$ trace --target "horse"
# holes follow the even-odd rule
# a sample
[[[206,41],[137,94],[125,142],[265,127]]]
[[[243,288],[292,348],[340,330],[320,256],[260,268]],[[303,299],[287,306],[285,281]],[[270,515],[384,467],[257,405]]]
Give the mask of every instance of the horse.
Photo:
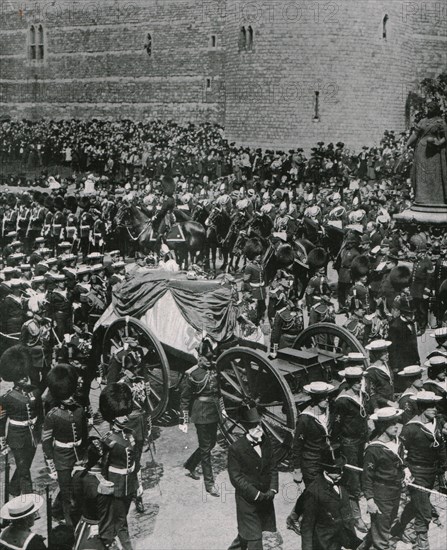
[[[183,211],[175,209],[174,214],[177,221],[167,232],[164,238],[169,248],[175,252],[177,260],[180,266],[184,263],[186,270],[189,264],[188,259],[194,264],[197,254],[202,252],[205,241],[205,230],[201,224],[190,220],[190,216]],[[123,202],[117,212],[116,221],[117,225],[126,229],[127,233],[131,240],[138,244],[140,250],[146,254],[155,250],[158,254],[161,244],[161,238],[154,237],[152,227],[152,218],[147,210],[134,204],[128,204]],[[163,219],[159,229],[159,235],[162,235],[166,227],[166,223]]]
[[[223,259],[222,271],[225,271],[228,263],[228,258],[229,250],[226,244],[226,238],[231,225],[231,219],[226,210],[222,207],[214,206],[205,222],[206,230],[205,261],[205,268],[209,269],[210,265],[210,251],[211,253],[211,260],[214,272],[216,271],[216,264],[217,248],[221,247]]]

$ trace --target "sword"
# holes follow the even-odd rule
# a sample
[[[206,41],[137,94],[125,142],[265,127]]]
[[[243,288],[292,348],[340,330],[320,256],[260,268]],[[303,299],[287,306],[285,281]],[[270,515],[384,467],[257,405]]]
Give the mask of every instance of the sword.
[[[4,503],[6,504],[9,500],[9,485],[10,469],[9,458],[8,454],[5,454],[5,474],[4,489],[5,493],[4,498]]]
[[[46,485],[45,489],[46,495],[46,503],[47,525],[47,532],[48,548],[51,548],[51,544],[52,522],[52,498],[50,493],[50,489],[49,485]]]

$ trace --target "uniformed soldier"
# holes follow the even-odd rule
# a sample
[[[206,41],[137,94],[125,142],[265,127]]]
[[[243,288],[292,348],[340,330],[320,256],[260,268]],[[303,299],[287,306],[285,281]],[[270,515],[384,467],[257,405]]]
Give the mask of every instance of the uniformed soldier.
[[[316,302],[311,308],[309,314],[309,326],[314,324],[323,322],[328,323],[335,323],[335,310],[334,305],[329,295],[322,295],[319,301]]]
[[[434,267],[431,260],[426,255],[427,248],[425,244],[420,244],[417,251],[416,260],[414,264],[411,278],[410,293],[414,309],[415,317],[418,329],[418,336],[424,333],[428,322],[428,307],[431,290],[433,283],[432,279],[434,274]]]
[[[374,410],[385,407],[391,407],[395,406],[394,397],[394,376],[389,366],[388,349],[391,345],[391,341],[381,340],[375,340],[365,347],[369,351],[370,365],[366,371],[367,385],[367,391],[369,395],[371,405]]]
[[[400,397],[398,402],[399,408],[404,411],[400,419],[402,424],[406,424],[410,420],[418,413],[417,402],[410,398],[423,389],[423,383],[422,374],[425,370],[418,365],[406,366],[402,371],[398,371],[398,376],[402,377],[406,383],[406,387]]]
[[[211,452],[216,443],[219,415],[225,415],[223,401],[221,397],[217,376],[214,365],[214,354],[210,339],[204,339],[198,351],[199,356],[197,365],[189,370],[187,380],[181,394],[180,409],[182,413],[180,420],[179,429],[187,434],[189,420],[195,424],[199,445],[195,452],[184,462],[184,468],[189,471],[185,474],[194,479],[199,479],[196,469],[200,463],[202,467],[205,489],[211,496],[219,497],[219,491],[215,484],[211,460]]]
[[[438,419],[436,404],[440,401],[440,397],[429,391],[422,390],[412,397],[418,405],[418,414],[402,427],[401,438],[407,454],[407,463],[412,475],[412,483],[433,490],[438,474],[446,478],[447,460],[446,449],[442,431],[443,427],[443,421]],[[414,529],[416,533],[416,542],[415,549],[420,550],[429,550],[428,531],[430,523],[433,517],[433,512],[429,493],[410,487],[410,502],[406,505],[398,522],[391,530],[394,537],[401,539],[407,526],[414,518]]]
[[[377,410],[370,418],[375,423],[375,429],[371,441],[367,444],[363,464],[362,485],[367,503],[367,509],[371,519],[371,526],[364,540],[358,549],[365,550],[369,549],[380,550],[396,547],[391,544],[391,528],[397,516],[404,480],[410,481],[411,477],[410,471],[405,467],[403,447],[398,438],[398,424],[403,411],[392,407],[384,407]]]
[[[105,421],[111,423],[111,430],[101,439],[103,446],[102,473],[105,479],[113,483],[113,494],[99,494],[98,499],[99,525],[99,536],[105,548],[111,548],[117,535],[124,550],[132,550],[132,546],[128,528],[127,516],[132,500],[136,494],[142,494],[142,488],[139,484],[137,475],[138,471],[136,459],[135,441],[132,430],[127,427],[128,416],[132,411],[132,394],[128,385],[115,383],[105,387],[101,393],[99,405],[101,414]]]
[[[0,509],[0,517],[10,524],[0,533],[0,550],[46,550],[43,537],[32,532],[31,528],[34,524],[34,520],[37,512],[43,504],[43,499],[39,494],[24,494],[9,501]]]
[[[94,219],[92,214],[89,209],[90,209],[90,200],[86,197],[81,197],[79,202],[79,206],[83,209],[79,219],[79,233],[80,247],[82,254],[84,258],[89,254],[90,244],[90,235],[93,230]]]
[[[363,255],[359,255],[354,258],[351,264],[351,280],[353,284],[351,290],[350,288],[349,296],[360,300],[364,306],[365,314],[370,314],[372,311],[372,301],[370,295],[370,291],[367,285],[369,272],[369,261],[367,257]]]
[[[10,293],[5,298],[3,304],[3,313],[5,320],[5,332],[9,334],[15,334],[20,333],[22,325],[26,318],[26,309],[25,304],[22,298],[22,283],[21,279],[12,279],[9,281]]]
[[[66,288],[66,278],[64,275],[55,273],[51,277],[55,284],[56,285],[51,292],[48,292],[47,301],[47,312],[53,323],[54,329],[60,341],[63,340],[64,334],[71,333],[73,324],[73,313],[71,292],[70,294]]]
[[[244,270],[244,273],[242,287],[242,291],[249,291],[257,302],[257,324],[259,324],[263,318],[266,310],[265,298],[266,298],[263,268],[261,263],[262,245],[258,239],[250,239],[245,246],[244,252],[247,259],[247,264]]]
[[[341,391],[334,401],[334,423],[332,435],[333,444],[339,446],[341,453],[351,465],[362,467],[364,450],[368,435],[368,413],[370,409],[367,395],[362,390],[363,369],[358,367],[347,367],[344,372],[347,388]],[[361,516],[359,501],[361,493],[360,477],[357,472],[345,470],[342,483],[348,489],[356,528],[362,532],[366,532],[367,528]]]
[[[308,263],[310,268],[314,274],[311,278],[306,288],[306,304],[309,311],[314,304],[320,301],[321,296],[330,294],[329,283],[326,274],[326,270],[328,258],[326,251],[321,248],[315,248],[308,253]]]
[[[323,382],[312,382],[302,388],[310,397],[310,403],[299,416],[297,421],[292,452],[294,471],[293,479],[297,483],[303,482],[307,488],[322,470],[321,464],[327,456],[333,454],[330,436],[332,425],[329,408],[329,394],[335,390],[334,385]],[[288,528],[293,530],[299,534],[298,518],[302,515],[302,499],[298,499],[292,512],[288,517],[286,523]]]
[[[280,202],[278,213],[274,221],[273,234],[274,236],[279,238],[284,241],[291,242],[296,230],[294,221],[292,217],[288,214],[288,206],[286,202]]]
[[[0,360],[0,375],[3,380],[14,384],[13,388],[0,397],[0,453],[4,454],[9,447],[13,453],[16,469],[10,482],[9,489],[11,495],[15,496],[32,492],[32,482],[30,470],[41,435],[43,416],[42,404],[40,391],[30,383],[31,357],[24,346],[17,345],[10,348],[4,352]]]
[[[294,307],[290,300],[288,300],[284,294],[280,296],[277,306],[278,308],[275,316],[272,327],[270,347],[272,357],[276,356],[278,349],[286,347],[291,347],[299,334],[301,333],[304,327],[304,323],[302,310]]]
[[[335,267],[338,271],[338,294],[339,308],[340,312],[344,312],[346,305],[346,301],[352,284],[350,270],[353,259],[360,254],[360,253],[357,247],[358,239],[353,235],[348,235],[344,244],[335,263]]]
[[[428,367],[427,376],[428,377],[423,386],[425,390],[430,391],[442,399],[437,404],[438,413],[443,417],[444,421],[447,420],[447,389],[446,380],[447,358],[443,356],[434,356],[425,363],[425,366]]]
[[[65,521],[68,526],[73,526],[71,515],[72,483],[72,471],[76,462],[82,460],[87,442],[87,419],[84,409],[72,398],[77,388],[78,377],[75,368],[69,365],[60,364],[52,368],[48,374],[47,381],[50,394],[56,405],[46,415],[44,422],[42,446],[50,477],[57,479],[59,486],[63,512]]]
[[[349,303],[349,310],[351,314],[343,326],[347,330],[363,345],[366,345],[368,338],[367,326],[365,322],[365,303],[358,297],[352,296]]]

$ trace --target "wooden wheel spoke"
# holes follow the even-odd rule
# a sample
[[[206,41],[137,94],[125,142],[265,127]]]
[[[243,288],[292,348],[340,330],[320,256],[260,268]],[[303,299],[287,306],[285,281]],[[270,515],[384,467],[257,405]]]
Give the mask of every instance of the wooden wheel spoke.
[[[271,418],[274,422],[280,424],[285,427],[287,427],[287,421],[274,414],[273,412],[265,408],[262,412],[263,417],[267,416],[267,417]]]
[[[147,398],[149,406],[149,407],[152,413],[155,409],[155,406],[154,406],[150,397],[149,395]]]
[[[244,390],[244,388],[237,384],[231,376],[227,372],[223,371],[221,373],[222,378],[236,391],[241,395],[245,395],[246,394]]]
[[[271,425],[267,422],[263,422],[263,426],[273,435],[276,440],[283,444],[285,440],[285,438]]]
[[[153,394],[159,402],[160,400],[161,402],[161,398],[160,396],[157,392],[153,387],[154,386],[150,386],[150,390],[151,394]]]
[[[243,403],[243,399],[230,393],[223,389],[221,389],[221,393],[223,397],[231,401],[233,401],[239,403]]]

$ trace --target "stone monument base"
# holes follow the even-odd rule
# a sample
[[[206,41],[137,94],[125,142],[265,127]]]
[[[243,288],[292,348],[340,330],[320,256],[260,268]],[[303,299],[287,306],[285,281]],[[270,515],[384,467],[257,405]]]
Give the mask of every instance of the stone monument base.
[[[414,204],[412,207],[399,214],[394,215],[393,217],[398,224],[413,225],[419,224],[424,225],[428,225],[436,227],[443,226],[447,227],[447,205],[420,205]]]

